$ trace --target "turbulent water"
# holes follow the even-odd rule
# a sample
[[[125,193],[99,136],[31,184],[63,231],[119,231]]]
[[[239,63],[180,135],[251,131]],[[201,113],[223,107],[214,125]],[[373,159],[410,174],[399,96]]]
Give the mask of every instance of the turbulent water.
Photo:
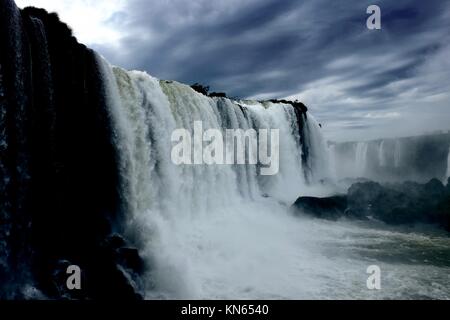
[[[326,145],[318,125],[310,116],[307,121],[306,132],[311,159],[306,164],[302,163],[298,123],[292,106],[250,101],[232,101],[227,99],[206,97],[177,82],[160,81],[142,72],[130,72],[111,66],[100,58],[107,88],[108,103],[115,123],[115,137],[121,156],[122,189],[129,206],[128,233],[136,239],[145,258],[153,267],[146,277],[146,298],[286,298],[290,299],[329,298],[406,298],[420,297],[449,298],[449,242],[445,236],[426,236],[416,232],[380,231],[375,227],[346,223],[325,222],[292,216],[287,208],[298,196],[308,194],[315,195],[327,192],[316,183],[332,174]],[[193,122],[202,120],[206,128],[218,128],[222,130],[233,128],[280,128],[280,173],[272,177],[258,176],[256,166],[175,166],[170,159],[170,135],[175,128],[193,128]],[[366,268],[373,264],[379,265],[383,273],[383,289],[379,292],[368,291]],[[358,145],[357,155],[362,163],[368,146]],[[436,252],[440,258],[433,258]]]

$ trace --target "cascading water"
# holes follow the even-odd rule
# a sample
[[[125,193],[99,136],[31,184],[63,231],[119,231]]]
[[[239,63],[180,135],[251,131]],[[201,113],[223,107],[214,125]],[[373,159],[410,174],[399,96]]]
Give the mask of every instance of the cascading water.
[[[321,129],[318,123],[313,116],[309,115],[306,124],[306,130],[304,131],[305,139],[309,151],[307,164],[310,169],[306,174],[308,182],[317,183],[327,179],[333,178],[332,168],[328,146],[326,141],[321,131]]]
[[[364,176],[367,165],[367,163],[368,143],[364,142],[360,142],[356,144],[355,160],[357,176],[361,176],[360,177]]]
[[[334,143],[330,145],[329,151],[334,162],[333,167],[337,180],[348,178],[358,178],[360,177],[382,182],[399,182],[408,180],[425,183],[429,181],[433,178],[442,179],[446,176],[447,168],[447,161],[448,149],[450,145],[450,133],[442,133],[429,135],[403,138],[398,138],[368,141],[364,142],[354,142]]]
[[[237,101],[221,98],[210,98],[196,92],[189,87],[176,82],[160,81],[142,72],[130,72],[111,66],[100,58],[107,96],[107,100],[115,127],[115,139],[121,160],[122,189],[129,207],[126,233],[138,246],[142,255],[149,264],[149,270],[144,277],[146,298],[256,298],[260,299],[346,297],[375,298],[375,293],[358,289],[365,286],[367,262],[341,248],[348,245],[364,246],[361,236],[378,239],[389,238],[398,236],[337,222],[329,223],[292,216],[289,212],[289,206],[298,196],[316,192],[307,181],[320,179],[328,171],[327,150],[316,122],[308,116],[302,132],[299,127],[296,115],[291,105],[251,101]],[[174,129],[183,128],[193,131],[194,121],[202,121],[205,128],[231,129],[264,128],[280,128],[280,173],[274,176],[260,176],[253,165],[190,165],[176,166],[170,159],[170,137]],[[383,268],[389,268],[396,275],[382,296],[391,297],[404,292],[396,289],[401,281],[414,285],[408,274],[424,271],[411,267],[393,268],[380,262]],[[304,149],[318,163],[302,161]],[[307,148],[299,146],[301,132],[308,136],[304,138]],[[367,145],[361,145],[360,157],[364,158],[367,153]],[[433,295],[446,295],[445,291]]]
[[[401,164],[401,145],[399,141],[397,141],[395,142],[394,151],[394,167],[399,168]]]
[[[447,166],[446,179],[444,181],[450,178],[450,148],[449,146],[449,150],[447,158]]]
[[[278,272],[288,271],[301,257],[297,254],[290,256],[289,247],[294,244],[282,241],[300,241],[301,233],[288,226],[293,224],[284,204],[290,205],[306,188],[300,150],[298,146],[299,130],[297,118],[292,106],[248,101],[237,102],[219,98],[212,99],[195,92],[189,87],[175,82],[159,81],[142,72],[127,72],[119,68],[109,66],[104,60],[100,59],[107,89],[107,96],[116,130],[115,137],[121,158],[122,187],[126,196],[130,212],[127,230],[137,238],[147,259],[153,263],[153,270],[147,288],[149,297],[165,296],[172,297],[205,297],[218,296],[222,289],[222,296],[253,296],[256,289],[261,296],[284,295],[289,293],[259,287],[254,272],[260,262],[272,264],[259,277],[270,279],[269,287],[279,282]],[[260,176],[253,165],[177,166],[171,162],[170,137],[175,128],[186,128],[193,131],[194,121],[202,121],[206,129],[211,128],[227,129],[270,128],[280,128],[280,173],[275,176]],[[324,146],[315,123],[307,123],[310,141],[319,141],[318,145],[309,150],[320,163],[320,150]],[[313,166],[310,173],[315,176],[319,176],[318,166]],[[286,250],[277,253],[278,245]],[[288,265],[277,265],[284,260]],[[251,259],[244,259],[247,254]]]
[[[378,153],[379,166],[382,167],[386,166],[387,161],[386,163],[385,147],[385,140],[381,141],[379,146]]]

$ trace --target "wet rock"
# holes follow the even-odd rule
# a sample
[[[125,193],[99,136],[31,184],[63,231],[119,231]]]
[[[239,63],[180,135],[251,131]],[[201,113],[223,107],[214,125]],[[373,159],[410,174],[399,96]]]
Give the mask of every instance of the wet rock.
[[[307,106],[305,105],[301,102],[297,100],[293,101],[289,100],[283,100],[273,99],[269,101],[275,104],[279,104],[280,103],[285,104],[289,104],[293,106],[294,108],[294,109],[298,110],[302,113],[306,114],[308,110]]]
[[[438,225],[449,230],[448,226],[450,215],[450,210],[448,210],[449,195],[444,186],[438,179],[433,179],[425,184],[409,182],[398,184],[392,184],[382,185],[373,182],[359,183],[352,185],[348,192],[348,212],[355,214],[360,214],[365,216],[369,216],[387,223],[396,225],[403,224],[428,223]]]
[[[144,262],[140,256],[138,250],[134,248],[120,248],[118,251],[118,262],[123,266],[128,269],[133,271],[134,272],[139,274],[143,272],[144,272],[145,265]]]
[[[109,239],[110,245],[104,244],[113,232],[123,232],[125,207],[120,192],[119,159],[113,138],[113,130],[106,99],[103,75],[95,53],[78,42],[67,25],[60,21],[57,15],[32,7],[19,10],[12,0],[0,0],[0,176],[8,179],[0,179],[0,282],[0,296],[5,292],[12,297],[28,284],[34,286],[48,298],[100,299],[105,297],[136,298],[137,287],[130,275],[122,270],[133,270],[137,263],[137,252],[120,253],[118,248],[133,248],[125,239]],[[82,269],[84,287],[82,291],[67,293],[64,289],[65,267],[68,262]]]
[[[209,86],[205,86],[201,84],[197,83],[196,83],[192,85],[191,84],[191,88],[197,92],[203,94],[203,95],[208,96],[208,95],[210,88]]]
[[[293,207],[300,212],[320,218],[326,219],[335,220],[345,215],[345,211],[347,208],[347,196],[335,196],[333,197],[324,198],[308,197],[302,197],[298,198]]]
[[[227,97],[226,93],[222,92],[213,92],[209,94],[209,97],[227,98]]]
[[[418,223],[433,224],[450,231],[450,193],[448,187],[444,187],[441,181],[434,179],[425,184],[410,182],[383,185],[372,181],[355,183],[349,189],[347,195],[324,198],[300,197],[293,206],[296,213],[301,213],[325,219],[336,220],[343,217],[362,219],[375,219],[393,225],[412,225]]]

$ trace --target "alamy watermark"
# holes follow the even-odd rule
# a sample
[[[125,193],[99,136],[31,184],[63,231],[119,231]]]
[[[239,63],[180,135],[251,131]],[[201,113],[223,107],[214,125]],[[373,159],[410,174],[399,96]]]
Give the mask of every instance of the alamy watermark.
[[[67,268],[66,273],[69,275],[66,282],[66,285],[69,290],[81,290],[81,268],[76,265],[72,265]]]
[[[225,129],[225,135],[222,130],[216,129],[209,129],[205,130],[202,121],[194,121],[193,133],[186,129],[178,129],[173,132],[171,138],[173,145],[171,156],[172,162],[176,165],[259,165],[261,175],[275,175],[279,172],[280,148],[279,144],[280,138],[279,129],[250,129],[246,130],[240,129]]]
[[[379,6],[375,5],[371,5],[367,8],[366,13],[371,15],[367,19],[366,25],[369,30],[380,30],[381,28],[381,10]]]
[[[367,274],[370,274],[366,282],[367,288],[370,290],[381,290],[381,268],[376,265],[372,265],[367,268]]]

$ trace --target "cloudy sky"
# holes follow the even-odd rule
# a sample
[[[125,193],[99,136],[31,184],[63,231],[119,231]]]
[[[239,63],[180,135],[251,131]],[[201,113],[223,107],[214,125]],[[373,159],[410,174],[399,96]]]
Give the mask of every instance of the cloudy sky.
[[[71,26],[79,40],[95,49],[112,63],[130,69],[144,70],[159,78],[176,80],[190,84],[196,82],[207,84],[215,91],[224,91],[232,96],[258,98],[298,98],[310,107],[311,112],[323,125],[328,138],[334,140],[355,140],[414,134],[450,128],[450,1],[436,0],[381,0],[377,1],[353,0],[127,0],[15,0],[19,6],[33,5],[55,11]],[[368,30],[366,26],[366,9],[371,3],[381,7],[382,30]]]

